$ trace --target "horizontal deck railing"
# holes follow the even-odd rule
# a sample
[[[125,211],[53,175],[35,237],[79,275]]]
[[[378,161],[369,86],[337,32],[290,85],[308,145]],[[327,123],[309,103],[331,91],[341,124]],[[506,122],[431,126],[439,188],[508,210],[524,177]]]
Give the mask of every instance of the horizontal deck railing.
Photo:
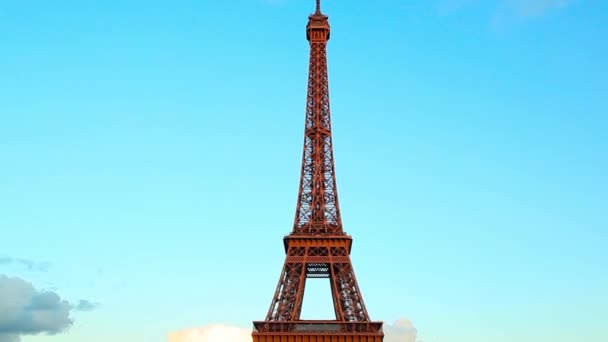
[[[263,333],[281,332],[298,333],[318,333],[382,333],[382,322],[349,322],[327,321],[306,321],[284,322],[263,322],[254,322],[254,333],[258,332]]]

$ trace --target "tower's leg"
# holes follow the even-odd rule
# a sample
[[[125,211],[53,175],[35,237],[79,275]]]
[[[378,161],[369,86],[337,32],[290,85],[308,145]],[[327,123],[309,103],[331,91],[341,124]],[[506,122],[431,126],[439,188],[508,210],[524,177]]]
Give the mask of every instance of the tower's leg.
[[[266,320],[269,321],[289,321],[293,319],[295,315],[300,313],[302,303],[305,281],[305,268],[303,263],[292,263],[287,260],[285,264],[270,308]]]
[[[341,307],[344,320],[351,322],[369,322],[370,320],[364,305],[351,263],[336,263],[332,265],[333,284],[332,285],[333,295],[337,297]]]

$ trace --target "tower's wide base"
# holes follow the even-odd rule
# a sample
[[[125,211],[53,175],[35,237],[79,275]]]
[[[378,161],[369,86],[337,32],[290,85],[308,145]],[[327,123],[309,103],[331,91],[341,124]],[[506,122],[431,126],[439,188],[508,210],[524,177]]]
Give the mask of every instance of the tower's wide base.
[[[382,322],[367,322],[359,323],[328,321],[298,321],[294,322],[254,322],[254,329],[252,334],[253,342],[382,342],[384,335],[382,329]]]

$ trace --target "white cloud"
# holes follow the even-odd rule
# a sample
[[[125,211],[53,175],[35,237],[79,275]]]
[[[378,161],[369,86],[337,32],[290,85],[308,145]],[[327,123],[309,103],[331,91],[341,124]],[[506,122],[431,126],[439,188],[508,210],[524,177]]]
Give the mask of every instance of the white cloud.
[[[169,342],[252,342],[251,332],[250,330],[237,327],[229,326],[218,324],[196,329],[190,329],[173,333],[169,335]]]
[[[37,291],[31,283],[18,278],[10,278],[4,275],[0,275],[0,342],[10,342],[19,341],[21,335],[33,335],[41,333],[52,334],[60,333],[72,325],[70,314],[71,306],[69,302],[60,298],[56,293],[49,291]]]
[[[72,310],[87,311],[95,309],[98,305],[86,300],[82,300],[75,306],[52,291],[38,290],[31,283],[19,278],[13,278],[0,274],[0,342],[19,342],[24,335],[31,335],[44,334],[53,335],[61,333],[68,329],[74,323],[70,315]]]
[[[417,330],[411,322],[407,319],[402,318],[402,319],[397,320],[394,324],[390,325],[384,324],[384,329],[385,335],[384,342],[416,342]]]

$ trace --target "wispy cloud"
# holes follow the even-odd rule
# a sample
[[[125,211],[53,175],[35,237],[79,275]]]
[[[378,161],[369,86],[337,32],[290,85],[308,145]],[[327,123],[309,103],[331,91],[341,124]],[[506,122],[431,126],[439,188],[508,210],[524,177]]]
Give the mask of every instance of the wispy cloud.
[[[476,10],[481,8],[489,10],[492,25],[500,25],[511,22],[525,20],[546,15],[558,10],[567,8],[577,0],[437,0],[436,5],[439,13],[443,15],[450,15],[462,12],[468,10]]]
[[[503,6],[505,10],[511,11],[515,14],[522,17],[526,17],[537,16],[542,15],[552,10],[561,9],[566,7],[571,4],[571,0],[505,0]]]
[[[260,0],[265,4],[272,5],[276,5],[283,4],[287,2],[287,0]]]
[[[573,0],[503,0],[496,9],[490,23],[493,28],[503,28],[508,27],[514,24],[528,21],[532,19],[549,15],[554,12],[564,9],[573,4]]]
[[[99,307],[99,303],[94,303],[87,300],[84,300],[80,299],[77,305],[73,305],[73,309],[77,311],[92,311],[98,308]]]
[[[451,14],[465,9],[479,2],[479,0],[440,0],[437,5],[438,10],[442,14]]]
[[[5,265],[15,265],[23,267],[30,271],[36,271],[45,272],[49,270],[50,264],[42,262],[37,262],[32,260],[19,258],[14,258],[3,256],[0,259],[0,265],[4,264]]]

